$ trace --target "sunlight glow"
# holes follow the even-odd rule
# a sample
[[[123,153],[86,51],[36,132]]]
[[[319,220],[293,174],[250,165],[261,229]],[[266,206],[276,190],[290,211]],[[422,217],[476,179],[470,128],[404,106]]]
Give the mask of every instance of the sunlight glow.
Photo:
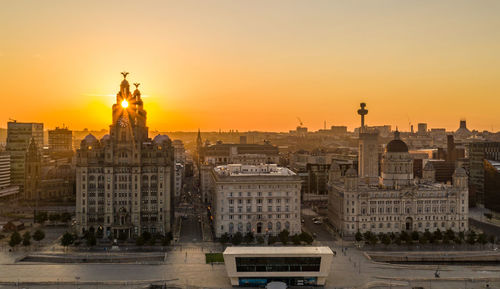
[[[121,105],[123,108],[127,108],[128,107],[128,103],[127,100],[124,99],[121,103]]]

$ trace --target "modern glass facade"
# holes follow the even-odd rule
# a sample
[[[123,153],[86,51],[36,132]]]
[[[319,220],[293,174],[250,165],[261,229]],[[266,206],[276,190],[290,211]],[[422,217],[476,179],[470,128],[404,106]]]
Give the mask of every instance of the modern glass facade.
[[[236,271],[239,272],[319,272],[320,270],[321,257],[236,257]]]

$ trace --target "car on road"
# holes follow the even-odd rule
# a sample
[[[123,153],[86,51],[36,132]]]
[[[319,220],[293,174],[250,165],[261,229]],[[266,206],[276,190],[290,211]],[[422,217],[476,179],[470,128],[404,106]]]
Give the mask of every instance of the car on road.
[[[323,222],[320,220],[315,220],[313,223],[317,225],[321,225]]]

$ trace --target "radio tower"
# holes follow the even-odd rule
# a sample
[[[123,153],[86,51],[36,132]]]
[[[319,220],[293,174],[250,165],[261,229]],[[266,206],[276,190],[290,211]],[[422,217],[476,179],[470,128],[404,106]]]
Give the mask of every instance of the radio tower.
[[[358,113],[361,117],[361,124],[360,131],[364,131],[365,127],[365,115],[369,114],[367,109],[365,109],[366,105],[367,104],[363,102],[361,103],[360,104],[360,109],[358,109]]]

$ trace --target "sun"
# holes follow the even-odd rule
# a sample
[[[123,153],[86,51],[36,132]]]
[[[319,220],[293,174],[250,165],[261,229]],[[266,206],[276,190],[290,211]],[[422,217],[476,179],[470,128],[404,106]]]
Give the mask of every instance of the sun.
[[[121,102],[121,106],[124,108],[127,108],[129,104],[128,103],[126,99],[125,99]]]

